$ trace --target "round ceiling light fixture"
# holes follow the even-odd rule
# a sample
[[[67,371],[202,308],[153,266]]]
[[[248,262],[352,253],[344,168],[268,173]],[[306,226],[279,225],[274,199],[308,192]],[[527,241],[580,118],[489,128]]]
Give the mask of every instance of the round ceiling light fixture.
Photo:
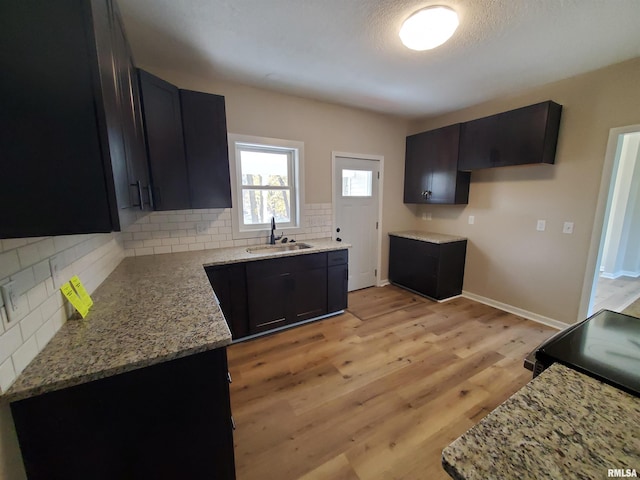
[[[407,47],[411,49],[420,51],[432,49],[441,45],[447,41],[453,34],[456,30],[459,24],[458,16],[456,12],[450,8],[442,6],[432,6],[417,11],[404,21],[399,33],[402,43]]]

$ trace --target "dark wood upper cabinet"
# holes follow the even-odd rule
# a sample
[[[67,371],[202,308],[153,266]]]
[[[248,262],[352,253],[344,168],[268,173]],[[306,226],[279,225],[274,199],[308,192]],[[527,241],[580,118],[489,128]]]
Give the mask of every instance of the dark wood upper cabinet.
[[[139,72],[146,140],[156,210],[170,210],[200,208],[231,208],[231,190],[228,154],[225,106],[224,97],[206,93],[179,89],[170,83],[140,69]]]
[[[179,90],[176,86],[142,70],[138,70],[141,90],[143,113],[143,120],[146,136],[146,143],[151,175],[151,180],[155,210],[168,210],[187,209],[191,208],[191,204],[189,192],[189,180],[185,155]]]
[[[503,166],[544,163],[554,164],[562,106],[551,101],[547,101],[533,105],[463,123],[460,136],[460,146],[459,169],[464,170],[471,170]]]
[[[138,191],[144,188],[146,161],[140,137],[132,136],[123,119],[134,116],[135,90],[128,90],[123,84],[126,66],[132,63],[116,5],[108,0],[43,2],[34,0],[1,2],[0,7],[0,62],[5,67],[0,78],[0,156],[2,160],[2,174],[0,178],[0,234],[1,238],[103,232],[122,229],[141,215]]]
[[[186,160],[188,172],[191,203],[191,208],[231,208],[231,190],[228,152],[225,101],[223,96],[187,90],[180,90],[180,99],[182,115]]]
[[[470,175],[466,172],[459,172],[458,167],[458,155],[460,124],[450,126],[409,136],[406,140],[404,203],[451,204],[468,204],[468,196]]]

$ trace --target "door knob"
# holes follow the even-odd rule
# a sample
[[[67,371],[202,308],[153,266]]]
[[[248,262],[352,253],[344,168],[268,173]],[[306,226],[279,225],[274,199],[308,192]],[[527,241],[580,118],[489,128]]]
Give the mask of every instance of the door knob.
[[[340,227],[338,227],[337,229],[336,227],[336,232],[338,232],[339,234],[340,230]]]
[[[339,236],[338,238],[337,236],[336,241],[341,242],[342,240]]]

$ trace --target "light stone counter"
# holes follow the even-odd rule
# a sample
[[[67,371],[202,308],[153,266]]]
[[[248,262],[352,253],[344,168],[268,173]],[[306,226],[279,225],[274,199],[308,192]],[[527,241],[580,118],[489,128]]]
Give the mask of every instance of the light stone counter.
[[[422,231],[412,230],[408,231],[390,232],[389,235],[431,243],[440,244],[468,240],[464,237]]]
[[[0,397],[1,402],[15,401],[197,353],[225,346],[231,343],[231,335],[203,267],[207,266],[321,252],[349,248],[347,244],[324,239],[307,241],[313,248],[293,252],[257,254],[248,253],[243,247],[125,258],[92,295],[94,305],[86,318],[69,320],[21,374],[9,390]]]
[[[640,475],[640,398],[634,396],[556,363],[542,373],[446,448],[442,455],[443,468],[455,479],[518,479],[522,480],[587,478],[592,479],[607,478],[609,469],[635,469]]]

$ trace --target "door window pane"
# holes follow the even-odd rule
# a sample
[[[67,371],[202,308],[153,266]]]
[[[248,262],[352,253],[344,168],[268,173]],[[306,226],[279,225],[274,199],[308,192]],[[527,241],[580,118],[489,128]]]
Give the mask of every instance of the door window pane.
[[[372,171],[360,170],[352,170],[342,169],[342,197],[372,197]]]

